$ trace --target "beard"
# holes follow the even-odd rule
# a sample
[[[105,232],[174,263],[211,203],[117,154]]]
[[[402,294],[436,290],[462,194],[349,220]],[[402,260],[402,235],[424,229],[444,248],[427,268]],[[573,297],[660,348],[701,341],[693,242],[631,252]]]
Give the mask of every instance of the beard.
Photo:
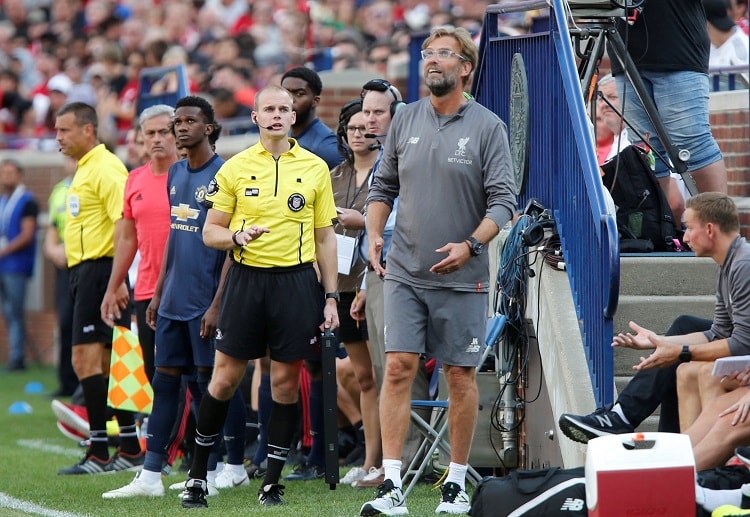
[[[443,71],[443,75],[436,79],[431,79],[426,76],[425,83],[432,94],[438,97],[444,96],[456,88],[458,84],[458,69],[449,72]]]

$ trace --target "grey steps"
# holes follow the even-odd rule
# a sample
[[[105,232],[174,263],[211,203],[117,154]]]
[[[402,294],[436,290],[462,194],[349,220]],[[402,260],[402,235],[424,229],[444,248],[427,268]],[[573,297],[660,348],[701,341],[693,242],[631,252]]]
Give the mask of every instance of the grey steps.
[[[629,321],[634,321],[640,325],[662,335],[676,317],[683,314],[689,314],[707,318],[712,318],[715,301],[715,278],[717,267],[715,262],[708,258],[699,258],[690,253],[667,253],[632,256],[627,255],[621,256],[620,298],[614,320],[614,333],[630,332]],[[639,357],[647,355],[650,351],[615,348],[613,352],[614,358],[615,392],[619,394],[635,373],[631,367],[639,362]],[[659,407],[653,415],[644,420],[636,430],[644,432],[658,430],[659,412]]]

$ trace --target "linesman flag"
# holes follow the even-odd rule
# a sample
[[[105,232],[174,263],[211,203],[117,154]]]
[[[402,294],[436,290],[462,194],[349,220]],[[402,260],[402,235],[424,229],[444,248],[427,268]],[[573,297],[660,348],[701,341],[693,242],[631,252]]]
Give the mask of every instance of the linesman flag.
[[[115,326],[113,330],[113,337],[108,394],[108,403],[110,407],[136,412],[150,414],[152,410],[153,398],[153,391],[145,372],[142,350],[137,335],[130,330],[122,326]]]

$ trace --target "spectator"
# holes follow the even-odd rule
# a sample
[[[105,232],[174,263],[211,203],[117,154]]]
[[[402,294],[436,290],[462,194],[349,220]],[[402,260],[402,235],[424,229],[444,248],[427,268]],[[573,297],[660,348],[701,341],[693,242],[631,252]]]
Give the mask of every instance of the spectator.
[[[27,342],[27,333],[25,319],[25,305],[27,284],[33,273],[36,249],[36,232],[39,207],[31,192],[27,191],[23,182],[23,168],[16,160],[7,159],[0,162],[0,185],[2,189],[0,197],[0,298],[8,332],[9,356],[7,371],[25,370],[25,346]]]
[[[211,89],[223,88],[232,92],[237,102],[245,106],[252,107],[253,102],[253,98],[257,91],[250,83],[250,71],[245,68],[235,66],[231,64],[220,64],[214,68],[210,85]]]
[[[56,114],[59,109],[67,103],[67,97],[73,85],[72,80],[63,73],[59,73],[49,79],[46,86],[47,94],[37,94],[34,98],[34,107],[37,118],[36,132],[37,136],[43,137],[54,131]]]
[[[701,0],[664,0],[644,3],[634,22],[616,19],[617,27],[656,107],[674,146],[689,151],[688,168],[700,192],[716,191],[727,192],[727,172],[721,152],[711,132],[708,113],[709,82],[707,77],[710,43],[706,27],[706,17]],[[630,82],[625,80],[618,59],[612,59],[612,72],[617,82],[617,91],[624,94],[623,116],[636,128],[640,135],[657,135]],[[667,164],[657,159],[655,173],[668,200],[676,196],[677,184],[660,178],[670,178]],[[652,138],[648,144],[662,156],[668,156],[659,138]],[[635,135],[629,135],[632,142],[638,144],[639,140]]]
[[[214,109],[217,115],[217,119],[223,123],[225,129],[229,135],[234,135],[243,134],[254,131],[257,129],[252,123],[251,118],[252,108],[241,104],[237,102],[234,95],[230,90],[223,88],[219,88],[212,91]]]
[[[712,68],[747,65],[749,61],[749,49],[748,36],[739,28],[728,14],[727,7],[725,0],[702,0],[706,14],[708,35],[711,42],[709,61],[709,67]]]
[[[750,31],[750,23],[748,20],[748,4],[747,0],[729,0],[729,11],[730,15],[740,29],[747,35]]]
[[[332,70],[360,69],[364,67],[364,41],[361,35],[353,30],[346,30],[336,33],[331,51],[331,55],[333,59]]]
[[[143,50],[146,33],[143,20],[141,19],[131,17],[123,22],[122,30],[120,35],[119,42],[124,54],[128,56],[134,52]]]
[[[367,51],[367,56],[368,70],[378,77],[389,77],[388,61],[392,51],[390,41],[380,41],[372,44]]]
[[[58,390],[53,393],[52,397],[72,396],[78,386],[78,379],[72,365],[72,340],[73,306],[63,237],[66,217],[66,205],[67,195],[77,163],[71,157],[65,157],[64,165],[66,173],[66,177],[56,184],[53,188],[48,201],[49,223],[45,236],[44,245],[44,256],[53,263],[56,271],[55,286],[55,305],[58,329],[58,379],[59,385]]]

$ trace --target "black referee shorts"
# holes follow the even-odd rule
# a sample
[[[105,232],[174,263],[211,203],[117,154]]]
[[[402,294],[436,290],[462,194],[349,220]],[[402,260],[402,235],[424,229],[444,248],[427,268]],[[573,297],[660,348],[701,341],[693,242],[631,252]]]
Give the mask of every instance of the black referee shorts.
[[[96,343],[101,342],[111,346],[113,331],[101,318],[101,305],[107,286],[112,268],[113,261],[110,257],[85,261],[70,269],[70,288],[74,306],[73,313],[73,345]],[[131,313],[129,306],[121,312],[121,317],[114,323],[131,329]]]
[[[281,268],[258,268],[233,263],[226,277],[216,338],[216,349],[234,358],[248,360],[264,357],[269,349],[271,359],[280,362],[292,362],[310,357],[313,339],[320,333],[319,326],[323,321],[324,297],[312,264]]]

